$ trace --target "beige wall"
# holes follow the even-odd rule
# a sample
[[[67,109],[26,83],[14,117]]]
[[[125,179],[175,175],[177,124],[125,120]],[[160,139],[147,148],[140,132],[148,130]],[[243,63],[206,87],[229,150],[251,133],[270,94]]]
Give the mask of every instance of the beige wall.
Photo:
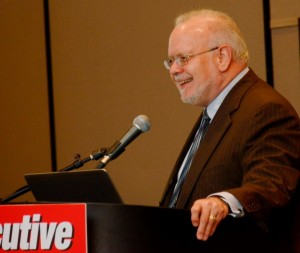
[[[271,0],[271,25],[272,31],[273,53],[274,75],[274,84],[275,88],[291,101],[291,102],[295,107],[300,116],[300,98],[299,100],[300,92],[300,50],[299,42],[300,34],[299,36],[298,18],[300,18],[300,2],[292,0]]]
[[[106,168],[127,204],[157,205],[169,174],[182,145],[201,109],[183,104],[162,63],[167,55],[168,36],[173,26],[173,19],[178,14],[196,7],[215,8],[229,13],[239,23],[248,43],[251,56],[250,64],[261,77],[265,79],[263,16],[261,0],[242,0],[172,1],[171,5],[166,1],[147,1],[135,0],[124,2],[117,0],[106,1],[52,0],[50,4],[51,38],[57,151],[58,169],[73,163],[73,154],[80,153],[82,157],[88,156],[94,149],[110,146],[130,128],[133,120],[139,114],[146,114],[152,122],[151,130],[135,140],[119,158],[108,164]],[[2,197],[24,184],[23,175],[28,172],[51,171],[47,90],[42,1],[30,0],[0,0],[1,49],[1,70],[8,74],[0,75],[1,85],[1,139],[0,192]],[[97,162],[90,162],[81,169],[91,169],[96,168]]]
[[[49,137],[48,101],[47,88],[44,30],[43,7],[43,1],[32,0],[20,1],[0,0],[0,113],[1,117],[0,132],[1,136],[0,141],[1,145],[0,150],[0,197],[3,198],[25,184],[23,177],[24,174],[34,171],[49,171],[51,167]],[[25,196],[24,201],[29,197]]]

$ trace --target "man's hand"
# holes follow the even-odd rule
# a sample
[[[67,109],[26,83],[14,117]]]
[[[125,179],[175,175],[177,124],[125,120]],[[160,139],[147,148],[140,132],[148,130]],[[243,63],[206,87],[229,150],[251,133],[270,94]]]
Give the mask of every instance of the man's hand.
[[[195,201],[191,209],[191,219],[193,226],[198,227],[196,237],[200,240],[206,241],[215,231],[219,223],[228,215],[229,211],[228,207],[220,198],[212,196],[208,198],[203,199],[199,199]]]

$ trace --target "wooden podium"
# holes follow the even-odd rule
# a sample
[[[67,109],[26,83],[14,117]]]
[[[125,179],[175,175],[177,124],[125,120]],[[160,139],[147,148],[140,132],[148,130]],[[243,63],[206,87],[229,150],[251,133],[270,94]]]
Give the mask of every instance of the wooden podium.
[[[116,204],[92,203],[44,203],[5,204],[0,205],[1,214],[0,235],[0,251],[10,251],[17,247],[18,252],[31,251],[28,247],[41,247],[50,243],[47,252],[63,252],[82,253],[88,249],[88,253],[197,253],[211,253],[228,252],[232,253],[275,252],[297,252],[287,248],[291,243],[285,244],[284,248],[270,250],[266,234],[259,223],[246,217],[242,218],[236,218],[228,217],[220,223],[214,234],[205,242],[196,239],[196,230],[190,222],[190,210],[184,210],[144,206]],[[4,224],[19,223],[16,227],[19,231],[20,238],[15,237],[15,243]],[[51,223],[59,233],[50,234],[49,230]],[[45,252],[44,248],[32,252]],[[71,232],[74,227],[74,232],[66,234],[66,228]],[[60,251],[54,250],[53,241],[56,248],[60,247]],[[36,244],[40,235],[40,244]],[[76,247],[83,247],[78,251]],[[283,238],[278,238],[279,243]]]

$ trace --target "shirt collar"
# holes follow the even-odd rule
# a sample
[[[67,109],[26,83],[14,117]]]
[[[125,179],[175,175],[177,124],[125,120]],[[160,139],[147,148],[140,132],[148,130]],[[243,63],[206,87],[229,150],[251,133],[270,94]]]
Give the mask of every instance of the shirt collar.
[[[208,106],[206,109],[207,111],[207,113],[211,120],[213,119],[217,111],[221,105],[225,98],[231,90],[246,74],[249,70],[249,68],[247,67],[241,71],[225,88]]]

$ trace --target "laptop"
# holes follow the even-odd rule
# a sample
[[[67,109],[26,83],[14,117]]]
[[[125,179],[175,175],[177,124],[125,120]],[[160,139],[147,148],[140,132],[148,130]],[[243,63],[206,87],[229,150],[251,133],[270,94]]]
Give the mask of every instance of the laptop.
[[[102,169],[97,170],[72,171],[64,172],[58,172],[42,173],[26,174],[24,177],[34,196],[37,201],[46,202],[75,202],[98,203],[123,203],[121,198],[110,177],[106,170]]]

